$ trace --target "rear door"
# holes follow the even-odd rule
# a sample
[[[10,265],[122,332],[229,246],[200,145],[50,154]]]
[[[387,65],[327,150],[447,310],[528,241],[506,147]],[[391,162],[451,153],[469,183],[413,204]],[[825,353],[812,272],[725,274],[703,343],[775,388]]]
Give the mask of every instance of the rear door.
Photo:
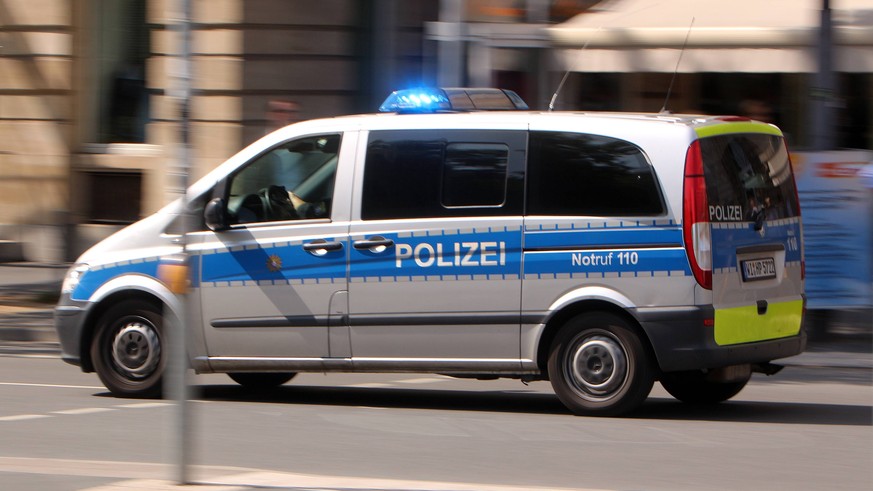
[[[731,345],[792,336],[799,333],[803,308],[802,233],[799,203],[787,149],[780,132],[772,126],[741,124],[721,125],[699,140],[703,161],[712,238],[712,290],[715,312],[715,342],[720,345]],[[755,128],[763,132],[733,132],[740,126],[745,131]]]

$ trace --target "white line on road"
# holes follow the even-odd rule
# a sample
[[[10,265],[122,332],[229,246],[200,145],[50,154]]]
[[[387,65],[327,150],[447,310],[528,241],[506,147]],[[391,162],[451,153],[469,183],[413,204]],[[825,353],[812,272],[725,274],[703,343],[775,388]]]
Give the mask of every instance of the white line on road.
[[[26,414],[24,415],[17,415],[2,417],[0,417],[0,421],[17,421],[37,419],[46,418],[50,417],[49,415],[39,414]]]
[[[91,414],[96,413],[114,411],[114,408],[107,408],[93,407],[91,408],[82,408],[65,410],[53,411],[52,414],[69,415]]]
[[[420,384],[440,382],[448,380],[448,377],[444,378],[432,377],[425,378],[418,378],[398,380],[397,379],[396,383],[409,384]]]
[[[33,354],[21,353],[6,353],[0,352],[0,357],[7,358],[19,358],[42,359],[59,359],[58,355]]]
[[[146,408],[163,407],[172,405],[171,403],[161,402],[149,402],[145,403],[138,403],[119,405],[114,407],[121,408],[128,408],[137,409]]]
[[[22,383],[18,383],[0,382],[0,386],[11,386],[32,387],[55,388],[67,388],[99,390],[100,389],[106,389],[101,386],[88,386],[68,385],[46,384]]]
[[[48,475],[111,477],[128,480],[92,488],[89,491],[130,491],[134,490],[169,491],[190,489],[200,491],[223,491],[259,488],[306,489],[360,491],[378,489],[382,490],[473,491],[531,491],[535,490],[570,491],[565,488],[547,488],[535,486],[524,486],[477,483],[422,481],[385,478],[332,476],[218,466],[192,466],[193,481],[197,483],[190,486],[183,486],[169,480],[174,466],[154,463],[38,458],[0,457],[0,473],[9,472]],[[583,491],[582,487],[574,491]]]

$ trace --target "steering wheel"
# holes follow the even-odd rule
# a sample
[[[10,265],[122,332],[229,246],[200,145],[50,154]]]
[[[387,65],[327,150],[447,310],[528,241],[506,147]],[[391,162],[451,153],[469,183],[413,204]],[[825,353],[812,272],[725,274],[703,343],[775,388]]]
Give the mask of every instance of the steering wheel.
[[[272,185],[267,188],[261,190],[259,194],[264,205],[265,219],[272,221],[281,220],[291,220],[299,218],[298,214],[290,200],[287,190],[284,186]]]

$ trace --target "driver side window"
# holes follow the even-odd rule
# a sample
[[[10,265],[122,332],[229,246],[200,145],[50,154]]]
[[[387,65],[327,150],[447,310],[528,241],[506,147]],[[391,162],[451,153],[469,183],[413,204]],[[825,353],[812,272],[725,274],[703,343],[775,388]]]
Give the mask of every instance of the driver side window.
[[[341,135],[329,134],[307,137],[288,141],[257,157],[232,177],[229,184],[228,213],[231,224],[237,224],[293,220],[329,218]]]

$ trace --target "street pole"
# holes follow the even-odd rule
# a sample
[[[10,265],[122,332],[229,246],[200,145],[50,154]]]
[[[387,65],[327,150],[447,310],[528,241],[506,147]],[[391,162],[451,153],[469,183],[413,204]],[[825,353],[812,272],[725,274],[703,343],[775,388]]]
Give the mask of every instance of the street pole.
[[[835,75],[833,69],[833,35],[830,0],[822,0],[817,56],[818,67],[811,92],[812,107],[811,116],[811,126],[813,130],[812,141],[813,150],[820,151],[834,149],[836,145],[834,127],[835,121],[834,112],[836,97],[836,90]]]
[[[172,27],[176,32],[180,50],[172,69],[171,96],[177,103],[179,109],[180,139],[178,174],[180,201],[180,236],[178,241],[181,251],[177,256],[164,259],[162,279],[179,300],[177,311],[165,313],[169,348],[167,374],[165,385],[166,391],[176,403],[170,440],[172,444],[171,454],[176,465],[176,482],[181,485],[190,484],[189,466],[191,441],[187,345],[188,325],[188,307],[190,271],[187,244],[190,221],[187,193],[191,163],[190,140],[191,59],[191,0],[177,0],[177,8]]]

